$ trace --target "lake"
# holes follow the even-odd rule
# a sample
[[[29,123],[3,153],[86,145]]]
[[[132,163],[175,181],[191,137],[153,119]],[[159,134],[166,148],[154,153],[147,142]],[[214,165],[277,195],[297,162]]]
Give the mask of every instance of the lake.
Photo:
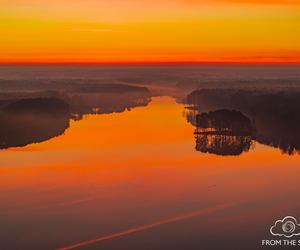
[[[288,215],[300,218],[300,202],[298,202],[300,187],[300,154],[296,152],[289,154],[278,147],[257,138],[250,139],[247,149],[231,154],[197,150],[197,138],[195,127],[189,119],[189,111],[185,105],[171,96],[151,96],[148,101],[120,111],[94,112],[82,114],[79,119],[69,119],[67,123],[63,122],[57,133],[41,130],[41,135],[31,135],[19,142],[14,133],[13,140],[7,140],[11,144],[0,151],[0,193],[1,249],[151,249],[257,249],[261,249],[262,239],[273,239],[269,231],[276,220]],[[44,118],[40,116],[35,116],[29,121],[33,124]],[[51,127],[51,120],[45,123]]]

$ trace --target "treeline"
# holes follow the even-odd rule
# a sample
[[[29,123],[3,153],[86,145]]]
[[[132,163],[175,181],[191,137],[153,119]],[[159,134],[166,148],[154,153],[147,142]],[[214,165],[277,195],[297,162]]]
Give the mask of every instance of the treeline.
[[[235,112],[241,112],[250,120],[254,131],[252,138],[261,143],[280,148],[284,153],[292,154],[296,152],[300,152],[300,135],[299,131],[300,119],[300,92],[296,91],[279,91],[281,92],[262,90],[257,90],[253,91],[236,89],[206,89],[194,91],[187,96],[187,103],[191,106],[195,117],[196,115],[197,126],[212,127],[218,127],[227,126],[230,130],[237,126],[237,118],[242,119],[241,115]],[[224,109],[237,110],[234,112],[224,111]],[[193,120],[190,114],[188,119]],[[212,113],[206,111],[214,111],[220,110]],[[247,128],[247,124],[242,126]],[[239,122],[240,125],[245,122]]]

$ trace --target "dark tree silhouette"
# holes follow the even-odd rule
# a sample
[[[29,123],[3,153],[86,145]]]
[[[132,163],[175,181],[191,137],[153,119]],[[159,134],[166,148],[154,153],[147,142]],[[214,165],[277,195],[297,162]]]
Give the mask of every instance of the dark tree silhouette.
[[[62,134],[69,126],[69,108],[67,104],[59,99],[51,98],[37,98],[35,99],[27,99],[16,101],[4,106],[0,111],[0,148],[3,149],[11,147],[18,147],[33,143],[41,142]]]
[[[211,153],[219,155],[238,155],[249,150],[251,146],[251,135],[253,131],[250,119],[248,118],[239,111],[222,109],[224,110],[209,111],[208,113],[204,112],[196,116],[197,127],[195,132],[196,136],[196,150],[205,153]]]
[[[252,133],[252,139],[264,144],[281,149],[282,153],[292,154],[300,152],[300,135],[299,131],[300,119],[300,92],[296,90],[275,91],[261,90],[218,89],[211,89],[207,90],[203,89],[194,91],[188,95],[187,100],[190,110],[193,110],[193,113],[190,112],[187,118],[194,125],[207,129],[222,130],[223,135],[226,130],[236,132],[232,134],[238,135],[237,131],[244,132],[249,130],[248,122],[251,121]],[[234,109],[236,112],[224,112],[224,109]],[[203,111],[210,110],[219,110],[218,112],[209,112],[203,113]],[[242,112],[244,116],[250,117],[245,120],[238,112]],[[196,125],[193,116],[196,116]],[[218,132],[214,131],[215,135]]]
[[[211,111],[207,113],[205,112],[200,114],[196,116],[197,127],[204,129],[211,129],[211,132],[218,133],[226,133],[235,135],[240,134],[238,135],[245,134],[251,134],[253,130],[250,119],[238,111],[222,109],[222,110]]]
[[[196,150],[205,153],[209,153],[226,156],[236,156],[248,151],[251,147],[252,143],[251,136],[240,136],[226,135],[218,134],[220,135],[206,134],[196,134]]]

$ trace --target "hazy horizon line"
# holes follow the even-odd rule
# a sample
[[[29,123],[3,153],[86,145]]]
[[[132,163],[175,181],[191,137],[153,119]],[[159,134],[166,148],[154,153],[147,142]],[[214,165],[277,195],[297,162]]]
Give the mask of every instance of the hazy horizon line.
[[[110,66],[111,65],[142,65],[140,66],[147,65],[183,65],[181,66],[188,65],[225,65],[223,66],[230,65],[254,65],[252,66],[259,65],[264,65],[269,66],[267,65],[290,66],[300,66],[300,62],[294,61],[296,62],[284,61],[275,61],[277,62],[271,61],[262,62],[256,61],[175,61],[177,62],[171,61],[136,61],[138,62],[130,61],[124,61],[120,62],[116,61],[112,62],[85,62],[87,61],[78,62],[73,61],[59,62],[61,61],[53,62],[38,61],[32,62],[31,61],[25,62],[21,62],[17,61],[15,62],[0,62],[0,66],[11,65],[25,65],[23,66],[30,65],[70,65],[106,65]]]

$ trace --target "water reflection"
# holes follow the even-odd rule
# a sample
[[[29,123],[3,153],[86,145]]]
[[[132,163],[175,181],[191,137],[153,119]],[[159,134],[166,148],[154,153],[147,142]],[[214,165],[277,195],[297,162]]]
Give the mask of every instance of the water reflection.
[[[64,135],[44,142],[26,146],[21,149],[1,150],[0,155],[0,215],[2,228],[0,236],[1,249],[28,249],[33,250],[61,248],[103,237],[129,231],[128,235],[94,243],[78,249],[144,249],[146,245],[156,250],[175,249],[216,249],[229,248],[254,250],[269,232],[269,228],[275,220],[287,211],[299,218],[300,204],[286,201],[296,201],[299,196],[299,154],[292,157],[281,154],[278,150],[257,143],[255,149],[236,157],[221,157],[211,154],[200,154],[193,149],[194,141],[194,127],[187,123],[182,114],[184,107],[170,98],[163,98],[153,98],[149,105],[121,113],[104,115],[88,115],[79,122],[71,120],[69,128]],[[135,233],[131,231],[154,225],[160,225]],[[174,223],[162,224],[177,218],[182,218]],[[278,192],[274,192],[274,183],[276,183]],[[210,241],[217,236],[219,241]],[[186,216],[197,213],[195,217]]]
[[[250,148],[252,144],[252,141],[250,136],[242,136],[226,135],[196,134],[196,150],[205,153],[212,153],[218,155],[239,155],[243,153],[249,151]]]
[[[192,92],[187,98],[188,105],[187,120],[196,127],[195,131],[196,137],[196,149],[202,152],[207,152],[222,155],[237,155],[249,150],[254,141],[267,145],[278,148],[284,153],[291,155],[300,151],[300,136],[298,132],[298,128],[300,123],[300,93],[296,92],[280,92],[256,91],[234,90],[229,89],[223,90],[199,90]],[[215,110],[207,113],[206,110]]]
[[[37,92],[7,93],[4,99],[0,100],[0,148],[3,149],[13,147],[20,147],[28,144],[42,142],[63,134],[68,127],[71,119],[76,120],[81,120],[85,114],[106,114],[116,112],[122,112],[136,107],[148,105],[151,99],[151,94],[147,88],[116,84],[110,85],[91,85],[73,87],[72,91],[59,93],[57,92]]]
[[[252,143],[251,136],[253,129],[250,119],[242,114],[241,112],[233,110],[225,110],[210,111],[209,113],[204,112],[196,116],[196,124],[197,124],[195,133],[196,137],[196,150],[205,153],[213,153],[219,155],[239,155],[243,152],[247,152],[250,148]]]

